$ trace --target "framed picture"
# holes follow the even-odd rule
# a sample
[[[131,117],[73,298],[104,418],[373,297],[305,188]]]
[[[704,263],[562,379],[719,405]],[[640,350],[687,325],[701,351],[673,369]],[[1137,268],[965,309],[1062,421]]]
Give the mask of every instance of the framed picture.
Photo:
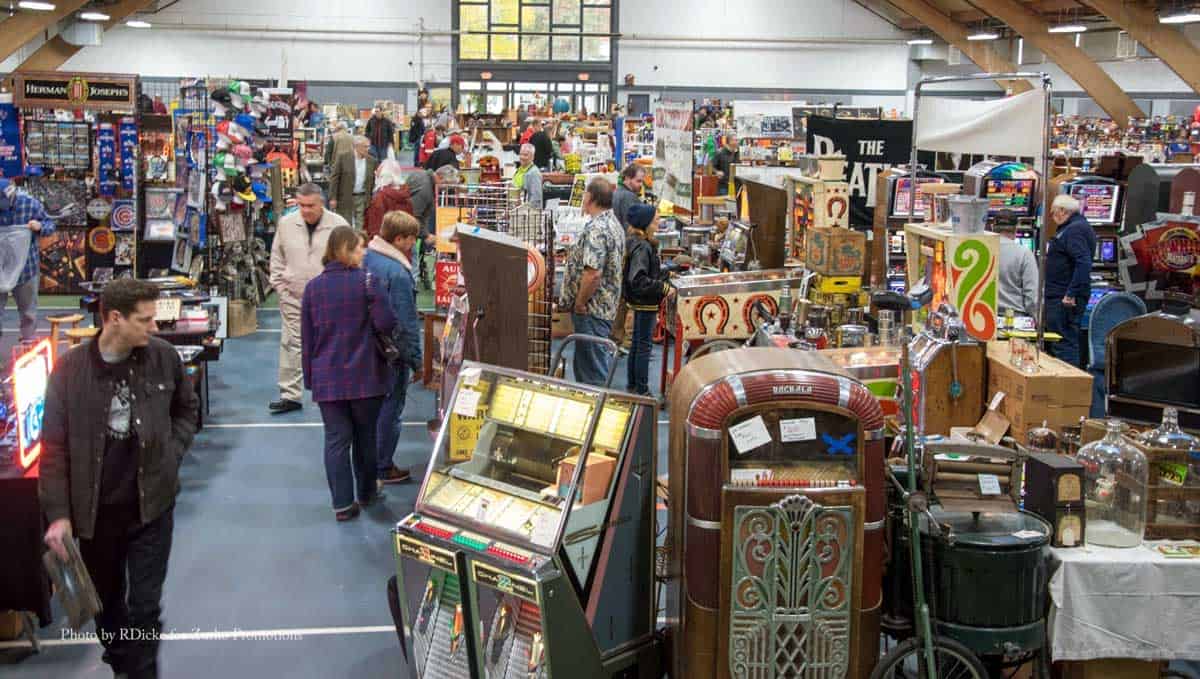
[[[218,213],[219,226],[221,238],[223,243],[230,243],[244,241],[247,237],[247,235],[244,215],[246,211],[228,211],[223,213]]]
[[[209,302],[202,305],[209,310],[210,315],[215,315],[218,320],[216,335],[217,339],[226,339],[228,336],[227,321],[228,315],[228,298],[222,296],[210,297]]]
[[[111,267],[98,267],[92,270],[92,283],[97,286],[105,284],[114,279],[114,269]]]
[[[180,191],[176,189],[147,188],[145,191],[146,219],[167,219],[172,218]]]
[[[114,264],[117,266],[132,266],[134,257],[135,239],[134,234],[130,233],[121,233],[117,235],[114,257]]]
[[[175,245],[172,260],[171,269],[184,274],[189,274],[191,270],[192,258],[192,245],[187,239],[181,238],[175,240]]]
[[[155,220],[147,220],[144,235],[144,239],[148,241],[170,241],[175,238],[176,226],[172,219],[157,219]]]
[[[187,188],[187,203],[188,207],[197,208],[203,207],[205,195],[205,176],[203,170],[197,171],[189,171],[186,184]]]
[[[186,224],[185,233],[179,234],[181,236],[186,236],[193,246],[199,245],[203,234],[206,216],[198,210],[192,209],[188,209],[186,217]]]

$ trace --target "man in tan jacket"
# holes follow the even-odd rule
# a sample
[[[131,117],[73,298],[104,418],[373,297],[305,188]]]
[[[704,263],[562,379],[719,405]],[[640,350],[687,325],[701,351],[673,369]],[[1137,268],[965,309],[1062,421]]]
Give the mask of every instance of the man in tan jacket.
[[[325,163],[327,170],[331,170],[334,163],[339,156],[352,150],[353,144],[353,137],[349,130],[346,121],[338,121],[336,125],[334,133],[330,136],[325,149]]]
[[[337,227],[348,225],[343,218],[325,208],[321,188],[308,182],[298,188],[297,195],[299,211],[280,218],[274,240],[270,262],[270,282],[278,295],[282,326],[280,345],[279,372],[280,400],[268,404],[272,414],[281,414],[302,409],[303,381],[301,346],[301,302],[306,284],[323,271],[322,259],[330,233]]]
[[[330,171],[329,180],[329,208],[336,212],[356,229],[365,231],[365,212],[374,191],[375,183],[375,174],[379,163],[370,154],[371,146],[366,136],[355,136],[352,151],[337,157]]]

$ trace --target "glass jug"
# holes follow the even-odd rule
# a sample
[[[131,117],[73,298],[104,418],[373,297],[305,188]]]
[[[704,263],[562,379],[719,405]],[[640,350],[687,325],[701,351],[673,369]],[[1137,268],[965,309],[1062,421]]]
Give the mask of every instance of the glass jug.
[[[1188,453],[1187,462],[1157,462],[1153,471],[1158,483],[1165,486],[1200,487],[1200,440],[1179,428],[1177,408],[1165,407],[1162,422],[1158,428],[1144,432],[1139,440],[1150,447],[1180,451]],[[1165,523],[1200,523],[1200,502],[1169,499],[1157,501],[1155,521]]]
[[[1148,476],[1148,463],[1141,451],[1124,440],[1121,435],[1122,423],[1115,419],[1108,419],[1106,435],[1102,439],[1083,446],[1076,455],[1077,460],[1085,469],[1085,495],[1086,517],[1085,540],[1088,545],[1116,547],[1135,547],[1141,544],[1145,528]]]

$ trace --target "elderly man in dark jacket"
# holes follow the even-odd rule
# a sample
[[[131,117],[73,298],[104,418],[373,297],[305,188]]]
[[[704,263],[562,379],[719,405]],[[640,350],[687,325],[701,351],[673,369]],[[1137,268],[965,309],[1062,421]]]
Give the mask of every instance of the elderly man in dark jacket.
[[[71,350],[57,362],[46,391],[39,487],[40,502],[49,524],[45,541],[58,558],[66,558],[65,543],[77,535],[81,554],[96,587],[103,609],[96,617],[98,638],[105,649],[103,658],[118,676],[156,677],[162,593],[172,541],[174,502],[180,488],[179,467],[198,427],[199,403],[174,346],[154,337],[157,288],[143,281],[123,278],[109,283],[100,295],[103,328],[96,340]]]
[[[1096,237],[1092,227],[1081,213],[1079,201],[1070,195],[1062,194],[1055,197],[1050,212],[1050,217],[1058,227],[1056,234],[1049,242],[1046,259],[1044,302],[1044,322],[1047,330],[1062,335],[1062,340],[1049,346],[1049,351],[1057,358],[1075,366],[1080,364],[1079,338],[1080,322],[1090,295],[1090,277]]]

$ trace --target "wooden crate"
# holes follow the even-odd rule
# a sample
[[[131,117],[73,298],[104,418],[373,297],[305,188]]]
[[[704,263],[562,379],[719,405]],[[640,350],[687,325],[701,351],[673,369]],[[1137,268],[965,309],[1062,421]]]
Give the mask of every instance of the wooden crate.
[[[805,265],[808,270],[830,276],[856,276],[861,277],[865,270],[866,252],[866,233],[855,230],[837,227],[813,227],[808,229],[805,238]]]
[[[1200,523],[1189,523],[1170,521],[1166,515],[1160,515],[1160,502],[1183,501],[1200,502],[1200,487],[1186,487],[1163,481],[1160,465],[1188,464],[1188,452],[1147,446],[1136,439],[1137,430],[1131,429],[1123,436],[1126,441],[1144,453],[1150,465],[1150,475],[1147,493],[1147,520],[1145,539],[1181,539],[1200,540]],[[1106,431],[1105,420],[1090,419],[1084,422],[1081,439],[1084,445],[1103,438]]]

